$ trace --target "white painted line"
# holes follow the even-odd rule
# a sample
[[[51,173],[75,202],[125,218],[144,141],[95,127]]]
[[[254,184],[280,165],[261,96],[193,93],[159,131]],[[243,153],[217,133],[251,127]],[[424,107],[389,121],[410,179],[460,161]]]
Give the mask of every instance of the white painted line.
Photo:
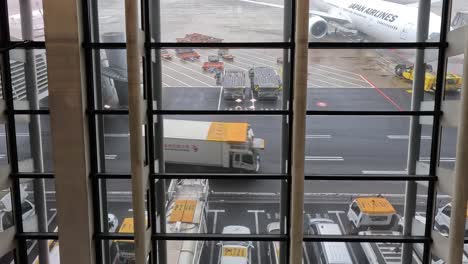
[[[338,75],[339,77],[348,79],[353,80],[367,84],[367,82],[366,82],[360,78],[349,77],[349,76],[337,73],[335,73],[331,71],[318,68],[313,68],[312,66],[311,71],[314,70],[322,71],[327,73],[328,74]]]
[[[304,257],[306,262],[306,264],[310,264],[311,262],[310,263],[310,258],[306,248],[305,242],[302,243]]]
[[[164,66],[165,69],[168,69],[178,73],[196,81],[208,86],[209,87],[214,87],[214,86],[202,81],[191,76],[181,72],[168,66]],[[198,73],[202,75],[204,74]],[[189,69],[188,67],[187,69]],[[195,70],[194,72],[196,72]]]
[[[49,210],[53,212],[54,212],[58,209],[54,208],[50,208]]]
[[[5,159],[6,158],[6,154],[0,154],[0,159]]]
[[[214,80],[213,79],[212,77],[202,73],[201,72],[185,66],[179,63],[171,62],[173,61],[168,61],[168,62],[177,66],[179,66],[188,70],[189,70],[210,80]],[[201,70],[201,67],[203,65],[200,65],[194,62],[190,63],[196,65],[199,67],[200,67],[199,70]],[[166,64],[165,67],[167,67]]]
[[[236,60],[240,60],[247,61],[251,63],[250,65],[261,65],[269,67],[276,67],[276,63],[267,64],[260,62],[257,60],[252,60],[248,59],[241,55],[236,55]],[[259,58],[254,56],[249,56],[250,57],[252,57]]]
[[[320,64],[314,64],[312,65],[317,66],[330,69],[337,71],[343,72],[346,73],[358,76],[360,76],[359,74],[352,72],[340,69],[339,69],[332,67]]]
[[[326,78],[327,79],[332,80],[343,83],[353,85],[358,88],[373,88],[371,87],[367,87],[362,85],[347,81],[337,78],[333,78],[333,77],[317,73],[311,72],[308,73],[312,75],[317,75],[317,76]]]
[[[406,175],[408,172],[405,170],[398,171],[396,170],[362,170],[362,174],[380,175]]]
[[[344,158],[340,156],[305,156],[305,160],[308,161],[344,161]]]
[[[439,161],[442,162],[452,163],[456,161],[456,158],[454,157],[441,157],[440,156]],[[430,158],[428,157],[423,157],[418,161],[426,162],[430,162]]]
[[[261,55],[267,57],[269,57],[275,60],[278,58],[270,55],[264,54],[250,50],[242,50],[242,52],[254,54]],[[277,55],[280,56],[282,56],[282,52],[281,55]]]
[[[220,89],[220,93],[218,103],[217,110],[220,110],[220,107],[223,94],[223,86],[221,86]]]
[[[23,132],[18,132],[14,135],[16,135],[16,137],[29,137],[29,133]],[[0,136],[6,136],[6,133],[2,133],[4,132],[0,133]]]
[[[217,221],[217,217],[218,213],[225,213],[225,210],[208,210],[208,212],[210,212],[214,213],[214,219],[212,233],[214,234],[216,233]],[[213,262],[214,252],[214,246],[216,242],[215,241],[211,241],[210,253],[210,264],[214,263]]]
[[[338,221],[344,235],[345,234],[346,236],[346,230],[340,216],[340,214],[344,214],[346,212],[342,211],[329,211],[329,213],[335,213],[337,218],[338,218]],[[346,247],[347,246],[349,250],[354,263],[359,263],[356,256],[349,243],[346,243]]]
[[[317,135],[312,134],[310,135],[306,135],[306,139],[330,139],[333,137],[330,135],[321,135],[317,134]]]
[[[165,73],[162,73],[162,75],[167,76],[167,77],[172,79],[178,82],[183,84],[184,85],[188,87],[192,87],[192,86],[175,78]]]
[[[250,213],[254,213],[255,221],[256,234],[259,234],[259,226],[258,215],[259,213],[263,213],[266,211],[262,210],[249,210],[246,212]],[[258,262],[256,262],[260,264],[262,263],[261,258],[260,245],[260,241],[257,241],[257,256]]]
[[[105,157],[106,160],[115,160],[117,157],[117,155],[115,154],[106,154]]]
[[[409,139],[409,136],[407,135],[387,135],[387,138],[390,139],[401,139],[405,140]],[[433,138],[430,136],[423,136],[425,135],[421,136],[421,139],[426,140],[430,140]]]
[[[242,54],[243,53],[247,56],[255,58],[259,60],[262,60],[275,65],[276,67],[277,62],[276,64],[276,60],[269,60],[255,56],[247,54],[246,55],[244,51],[236,50],[236,52],[238,52]]]
[[[104,137],[108,137],[121,138],[125,138],[130,136],[130,134],[128,133],[106,133],[105,135],[104,133]]]

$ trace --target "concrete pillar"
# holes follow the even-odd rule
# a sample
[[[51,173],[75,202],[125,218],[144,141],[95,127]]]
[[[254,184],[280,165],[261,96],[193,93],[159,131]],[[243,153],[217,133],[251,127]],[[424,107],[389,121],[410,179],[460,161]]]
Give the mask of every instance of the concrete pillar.
[[[89,175],[90,171],[89,166],[88,134],[86,113],[85,86],[85,76],[82,43],[81,1],[73,0],[48,0],[43,2],[48,73],[50,119],[54,168],[56,181],[56,202],[58,218],[58,230],[60,246],[60,263],[79,264],[95,263],[94,252],[91,194]]]
[[[460,103],[460,119],[458,129],[456,156],[455,172],[453,181],[454,185],[453,187],[452,206],[450,222],[449,239],[449,258],[448,263],[462,263],[463,257],[463,252],[465,229],[468,194],[468,97],[467,93],[468,85],[468,44],[465,44],[463,82]],[[468,33],[465,38],[465,43],[468,43]]]
[[[308,29],[309,11],[309,0],[296,0],[296,33],[295,37],[296,47],[294,73],[294,97],[293,110],[294,114],[293,119],[292,148],[292,172],[291,204],[290,251],[289,263],[294,264],[302,264],[302,258],[303,222],[304,194],[304,173],[305,151],[306,110],[307,100],[308,39],[309,27]]]

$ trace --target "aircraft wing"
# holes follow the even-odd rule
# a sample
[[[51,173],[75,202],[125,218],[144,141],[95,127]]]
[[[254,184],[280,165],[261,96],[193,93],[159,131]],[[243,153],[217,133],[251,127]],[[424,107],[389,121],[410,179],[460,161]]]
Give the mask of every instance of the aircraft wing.
[[[323,12],[314,10],[310,10],[309,13],[312,15],[319,16],[326,20],[328,20],[342,24],[352,23],[347,18],[330,14],[326,12]],[[266,2],[251,0],[241,0],[239,1],[260,5],[273,7],[280,8],[284,8],[284,6],[279,4],[275,4]]]

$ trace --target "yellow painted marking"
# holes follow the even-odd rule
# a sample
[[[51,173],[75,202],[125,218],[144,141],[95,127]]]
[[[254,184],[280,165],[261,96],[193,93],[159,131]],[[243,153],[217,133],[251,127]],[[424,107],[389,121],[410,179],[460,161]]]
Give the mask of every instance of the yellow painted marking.
[[[392,214],[396,212],[396,211],[390,202],[386,199],[382,197],[360,197],[362,198],[357,198],[356,201],[359,207],[364,213],[369,214]]]
[[[187,200],[176,200],[175,203],[175,205],[172,211],[169,221],[170,223],[181,221],[184,213],[185,207]]]
[[[185,208],[182,219],[182,222],[187,223],[192,223],[194,218],[195,211],[197,203],[197,201],[195,200],[187,200],[185,206]]]
[[[191,223],[193,222],[197,201],[195,200],[176,200],[175,203],[174,208],[171,213],[171,215],[169,221],[171,223],[178,222]]]
[[[230,257],[247,257],[247,250],[246,248],[232,247],[224,247],[223,250],[223,256]]]
[[[406,91],[407,93],[412,94],[412,89],[407,89]]]

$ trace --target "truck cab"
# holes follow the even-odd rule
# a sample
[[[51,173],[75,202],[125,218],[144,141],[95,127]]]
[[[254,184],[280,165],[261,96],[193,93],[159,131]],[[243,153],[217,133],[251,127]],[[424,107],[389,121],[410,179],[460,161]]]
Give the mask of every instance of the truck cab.
[[[358,197],[350,204],[349,209],[347,214],[350,224],[351,228],[354,233],[365,230],[370,229],[390,229],[394,225],[398,218],[395,208],[393,206],[385,197]]]
[[[451,211],[452,207],[450,202],[439,209],[435,217],[435,224],[437,228],[440,232],[444,234],[448,234],[449,232],[450,221]],[[465,235],[466,236],[468,236],[468,210],[467,208],[466,214]]]
[[[251,264],[251,250],[253,247],[252,242],[248,241],[248,242],[244,241],[240,242],[236,241],[224,241],[217,244],[220,248],[219,253],[218,264]],[[251,230],[245,226],[231,225],[223,228],[222,234],[226,234],[249,235]]]

